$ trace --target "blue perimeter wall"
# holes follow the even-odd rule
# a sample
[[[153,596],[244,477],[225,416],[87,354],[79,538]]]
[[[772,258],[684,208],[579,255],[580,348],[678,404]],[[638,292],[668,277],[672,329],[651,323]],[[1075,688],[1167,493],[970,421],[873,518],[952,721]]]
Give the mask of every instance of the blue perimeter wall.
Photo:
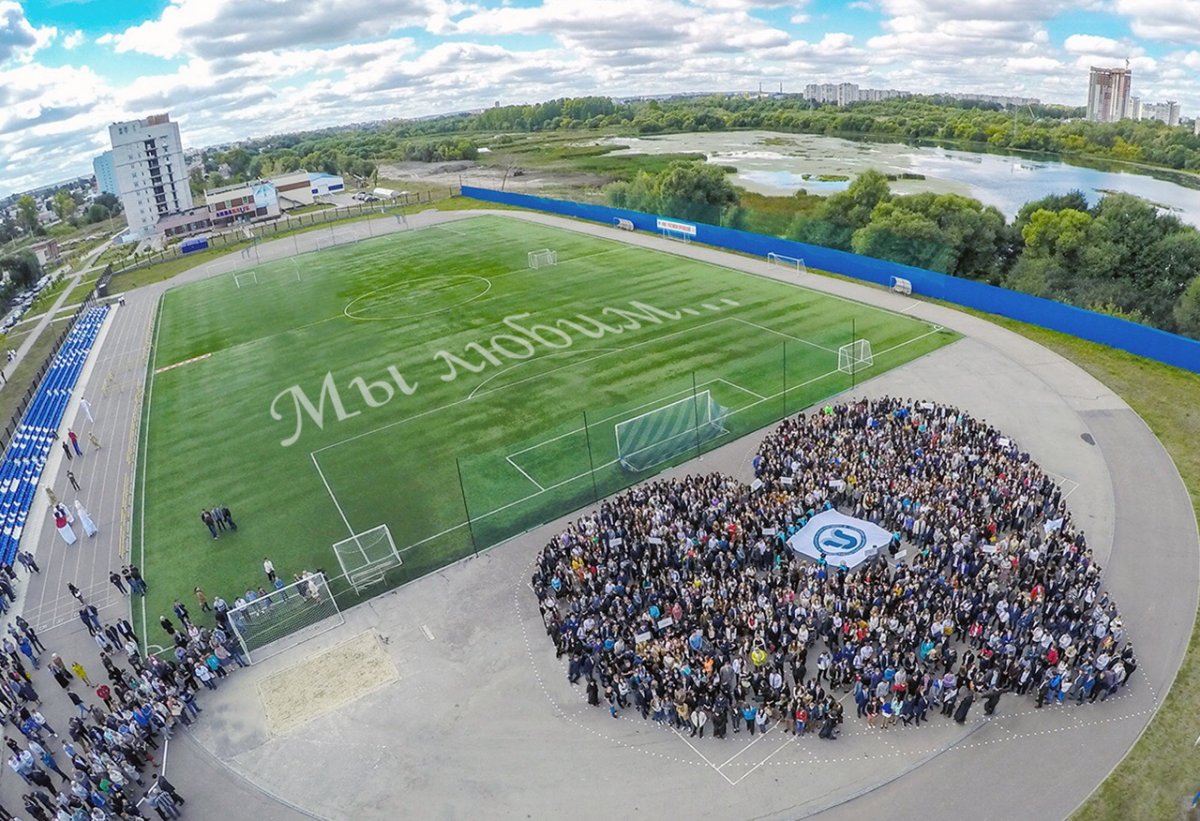
[[[696,242],[763,257],[772,252],[803,259],[806,266],[889,287],[894,276],[911,281],[913,293],[1035,325],[1122,350],[1200,374],[1200,342],[1129,321],[980,282],[856,254],[728,228],[684,221],[696,225]],[[465,197],[612,225],[617,218],[629,220],[639,230],[657,233],[656,215],[593,204],[571,202],[463,185],[461,192]]]

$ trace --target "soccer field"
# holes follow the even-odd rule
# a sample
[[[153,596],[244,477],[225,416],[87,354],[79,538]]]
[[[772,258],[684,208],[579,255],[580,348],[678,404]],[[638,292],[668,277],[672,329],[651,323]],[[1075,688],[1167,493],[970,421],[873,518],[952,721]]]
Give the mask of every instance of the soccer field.
[[[503,217],[480,217],[333,248],[172,289],[162,298],[147,384],[134,553],[152,582],[147,613],[152,620],[178,596],[191,606],[194,585],[229,599],[264,582],[261,559],[268,555],[285,579],[306,568],[340,573],[331,544],[379,525],[388,525],[405,562],[387,581],[401,583],[584,504],[850,387],[852,376],[839,370],[838,349],[858,338],[870,341],[874,361],[860,381],[956,340],[956,334],[904,316],[667,253]],[[240,530],[212,541],[198,514],[220,503],[231,508]],[[528,251],[555,250],[558,264],[530,268]]]

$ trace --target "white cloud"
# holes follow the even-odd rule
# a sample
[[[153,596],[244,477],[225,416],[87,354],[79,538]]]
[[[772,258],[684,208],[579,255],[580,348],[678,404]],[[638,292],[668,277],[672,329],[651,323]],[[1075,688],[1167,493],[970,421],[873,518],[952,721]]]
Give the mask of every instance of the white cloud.
[[[53,27],[35,27],[28,20],[21,5],[13,0],[0,0],[0,66],[12,59],[30,60],[35,52],[49,44],[57,34],[57,29]]]
[[[1116,0],[1115,8],[1118,13],[1131,18],[1130,23],[1133,33],[1139,37],[1150,39],[1193,44],[1200,41],[1200,0]]]
[[[1190,21],[1173,8],[1200,2],[1155,0],[1046,0],[1037,4],[968,0],[855,0],[841,8],[775,0],[528,0],[274,0],[169,0],[151,19],[93,39],[111,49],[114,67],[131,54],[153,55],[174,61],[155,72],[139,59],[139,77],[126,83],[105,79],[110,63],[98,60],[92,68],[49,69],[36,64],[36,50],[55,38],[68,51],[85,41],[82,32],[34,27],[13,0],[0,0],[0,192],[87,171],[91,154],[103,147],[108,122],[169,110],[191,146],[352,122],[428,114],[591,93],[617,96],[703,90],[749,90],[781,81],[790,92],[809,82],[849,80],[866,87],[1017,94],[1082,104],[1090,61],[1107,65],[1131,56],[1137,93],[1152,100],[1176,95],[1189,113],[1200,109],[1200,50],[1182,35]],[[1083,32],[1052,44],[1046,23],[1067,8],[1086,8],[1128,16],[1133,35],[1116,40]],[[1139,29],[1163,32],[1185,43],[1171,55],[1148,45]]]
[[[1036,56],[1032,57],[1024,57],[1010,58],[1005,61],[1005,67],[1011,72],[1023,74],[1056,74],[1062,71],[1067,67],[1055,58],[1044,56]]]
[[[185,54],[211,58],[297,46],[338,44],[361,38],[379,38],[399,29],[422,24],[436,14],[446,14],[448,7],[442,0],[345,0],[335,3],[324,0],[231,0],[172,0],[159,17],[128,28],[122,32],[98,38],[97,42],[113,45],[117,53],[136,52],[169,59]]]
[[[1064,48],[1069,52],[1076,54],[1102,55],[1113,58],[1123,58],[1129,55],[1133,49],[1130,45],[1107,37],[1084,34],[1075,34],[1068,37],[1064,42]],[[1140,53],[1142,49],[1135,49]]]

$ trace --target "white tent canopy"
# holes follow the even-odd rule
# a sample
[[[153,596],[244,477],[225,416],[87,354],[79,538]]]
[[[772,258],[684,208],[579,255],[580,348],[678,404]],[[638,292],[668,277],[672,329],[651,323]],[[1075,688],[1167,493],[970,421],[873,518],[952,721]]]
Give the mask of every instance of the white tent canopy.
[[[817,561],[824,559],[831,568],[843,565],[852,570],[860,564],[876,556],[891,541],[891,533],[870,522],[852,517],[831,509],[816,515],[788,540],[789,546],[799,554]]]

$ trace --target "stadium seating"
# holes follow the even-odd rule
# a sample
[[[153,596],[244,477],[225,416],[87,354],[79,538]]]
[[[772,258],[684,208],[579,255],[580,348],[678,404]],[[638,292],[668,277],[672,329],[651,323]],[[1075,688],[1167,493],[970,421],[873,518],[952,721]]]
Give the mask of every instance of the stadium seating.
[[[37,486],[47,459],[58,442],[57,434],[74,387],[109,308],[105,305],[89,309],[79,318],[63,343],[37,388],[35,395],[0,462],[0,562],[11,565],[15,559],[24,525],[37,491]]]

